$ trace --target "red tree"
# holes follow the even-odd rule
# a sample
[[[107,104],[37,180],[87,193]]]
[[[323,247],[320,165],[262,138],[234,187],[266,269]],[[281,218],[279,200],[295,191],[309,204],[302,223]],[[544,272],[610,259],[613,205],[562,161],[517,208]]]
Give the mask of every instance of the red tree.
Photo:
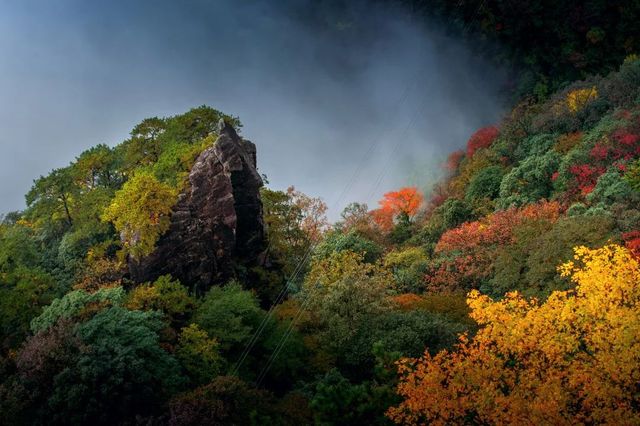
[[[498,135],[499,131],[497,127],[493,126],[489,126],[480,129],[475,132],[470,138],[467,143],[467,155],[470,159],[478,149],[487,148],[494,142]]]

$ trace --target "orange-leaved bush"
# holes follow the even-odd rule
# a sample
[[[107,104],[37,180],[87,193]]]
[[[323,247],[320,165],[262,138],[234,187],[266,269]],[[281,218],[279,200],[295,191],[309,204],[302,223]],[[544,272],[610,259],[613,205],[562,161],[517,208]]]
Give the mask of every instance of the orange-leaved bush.
[[[575,260],[566,263],[559,268],[561,275],[570,278],[576,285],[575,290],[554,292],[543,304],[535,299],[527,300],[516,292],[506,294],[502,301],[494,301],[474,290],[468,296],[471,315],[481,327],[473,339],[462,336],[455,352],[443,351],[432,357],[427,353],[420,359],[403,359],[398,364],[401,377],[397,390],[404,401],[388,410],[387,415],[398,424],[544,424],[564,425],[575,424],[640,424],[640,395],[638,388],[640,375],[640,264],[627,248],[616,245],[609,245],[599,249],[575,248]]]
[[[447,231],[442,235],[435,248],[435,253],[438,257],[437,267],[425,278],[428,286],[435,290],[455,291],[476,288],[481,280],[490,277],[493,272],[493,266],[498,248],[513,242],[513,230],[526,221],[543,220],[553,223],[558,220],[561,208],[558,202],[551,202],[543,201],[520,208],[513,208],[491,214],[478,221],[464,223],[458,227]]]
[[[403,214],[408,218],[412,218],[418,211],[423,201],[423,195],[418,191],[416,187],[405,187],[395,191],[385,193],[383,199],[379,201],[380,208],[372,211],[373,219],[380,228],[386,231],[390,231],[394,225],[394,220]]]

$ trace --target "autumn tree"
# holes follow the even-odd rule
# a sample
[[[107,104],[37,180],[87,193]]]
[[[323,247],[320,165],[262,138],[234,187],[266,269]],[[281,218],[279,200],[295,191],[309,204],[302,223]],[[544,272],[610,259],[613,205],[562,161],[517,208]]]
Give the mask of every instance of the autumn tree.
[[[467,157],[471,158],[478,150],[490,147],[499,134],[499,130],[494,126],[489,126],[480,129],[475,132],[469,139],[467,143]]]
[[[261,197],[263,204],[264,220],[269,242],[268,248],[269,252],[274,258],[283,263],[283,268],[286,278],[293,281],[297,284],[302,279],[299,269],[299,265],[304,264],[311,248],[320,242],[322,236],[328,228],[328,222],[326,217],[327,205],[319,198],[310,197],[290,186],[286,191],[278,191],[265,188],[261,188]]]
[[[196,301],[193,297],[189,295],[186,287],[176,280],[172,280],[170,275],[165,275],[160,277],[152,283],[146,283],[136,286],[128,295],[126,305],[129,309],[148,311],[159,311],[164,313],[169,321],[173,325],[183,325],[195,309]]]
[[[554,292],[544,303],[525,299],[516,292],[507,294],[503,300],[496,302],[476,291],[469,293],[468,301],[472,316],[482,327],[473,338],[463,336],[456,351],[443,351],[434,356],[427,353],[420,359],[404,359],[399,364],[401,380],[397,390],[404,402],[389,409],[387,414],[395,423],[410,424],[603,424],[638,424],[640,419],[637,409],[640,399],[637,392],[637,379],[640,375],[638,360],[640,352],[636,337],[640,331],[640,264],[626,248],[610,245],[599,249],[575,248],[575,259],[561,266],[558,271],[576,284],[575,290]]]
[[[158,239],[169,227],[169,217],[176,198],[176,191],[170,186],[160,182],[150,173],[140,172],[124,184],[121,190],[117,191],[112,203],[104,210],[103,220],[112,222],[117,230],[121,233],[121,238],[127,250],[135,257],[143,256],[152,252]]]
[[[318,242],[328,227],[328,222],[326,217],[327,205],[319,198],[309,196],[295,189],[296,188],[292,186],[287,189],[287,194],[298,215],[299,226],[306,235],[309,240],[314,243]]]
[[[423,201],[423,196],[418,191],[416,187],[406,187],[396,191],[385,193],[383,199],[379,201],[380,208],[372,211],[373,217],[378,226],[382,229],[387,232],[391,231],[398,220],[409,220],[416,215]]]

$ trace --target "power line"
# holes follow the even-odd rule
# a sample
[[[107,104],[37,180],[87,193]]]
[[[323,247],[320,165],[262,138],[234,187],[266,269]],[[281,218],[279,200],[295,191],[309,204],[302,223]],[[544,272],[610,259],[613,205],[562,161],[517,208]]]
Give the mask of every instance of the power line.
[[[272,365],[279,355],[291,333],[294,325],[300,317],[308,301],[307,295],[298,309],[296,315],[289,325],[285,333],[272,353],[269,359],[256,380],[256,386],[260,386]],[[289,280],[283,288],[276,301],[271,307],[260,326],[245,349],[240,359],[233,370],[233,374],[237,373],[240,367],[257,341],[277,304],[283,299],[287,292],[290,284],[293,280]],[[375,143],[371,145],[369,149],[362,158],[356,169],[338,198],[334,204],[338,204],[346,194],[357,178],[366,164],[367,158],[371,156],[381,141],[384,133],[380,133]],[[399,138],[396,142],[393,152],[395,153],[410,129],[415,123],[417,119],[422,113],[427,102],[422,104],[418,114],[414,115],[407,125],[403,133],[403,137]],[[394,155],[390,155],[375,184],[370,196],[372,196],[382,182],[387,172]],[[294,280],[302,269],[316,245],[312,244],[296,267],[294,275]],[[482,0],[479,4],[472,18],[463,29],[463,33],[469,30],[477,17],[486,0]],[[395,109],[394,114],[398,114],[399,108],[407,99],[409,90],[413,84],[413,78],[406,88]],[[459,0],[457,7],[460,6],[463,0]]]

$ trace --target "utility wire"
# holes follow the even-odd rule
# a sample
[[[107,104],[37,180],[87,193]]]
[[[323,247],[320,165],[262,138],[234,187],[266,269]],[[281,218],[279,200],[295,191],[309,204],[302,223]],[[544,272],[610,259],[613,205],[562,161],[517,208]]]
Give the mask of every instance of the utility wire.
[[[246,348],[233,370],[233,375],[237,372],[262,333],[273,311],[277,305],[285,296],[290,285],[300,272],[315,247],[312,243],[301,261],[297,265],[293,278],[284,286],[275,303],[271,306],[270,310],[251,340],[251,342]],[[272,353],[267,363],[260,373],[256,381],[256,386],[260,386],[266,376],[274,361],[276,360],[289,337],[297,320],[301,317],[302,313],[308,302],[308,296],[306,296],[298,309],[296,315],[289,325],[285,333]],[[367,160],[375,151],[381,140],[384,133],[380,133],[380,137],[370,147],[363,157],[348,183],[334,204],[338,204],[346,194],[353,184],[361,172]],[[403,140],[424,110],[427,103],[423,102],[418,114],[414,115],[403,132],[403,136],[396,141],[393,152],[395,154]],[[375,183],[372,193],[380,186],[388,170],[387,170],[394,156],[390,155],[387,162]],[[475,21],[486,0],[482,0],[479,4],[472,18],[463,29],[463,34],[469,30]],[[407,99],[409,90],[413,83],[409,82],[403,94],[396,107],[394,114],[397,114],[401,106]],[[457,8],[460,6],[463,0],[459,0]]]

